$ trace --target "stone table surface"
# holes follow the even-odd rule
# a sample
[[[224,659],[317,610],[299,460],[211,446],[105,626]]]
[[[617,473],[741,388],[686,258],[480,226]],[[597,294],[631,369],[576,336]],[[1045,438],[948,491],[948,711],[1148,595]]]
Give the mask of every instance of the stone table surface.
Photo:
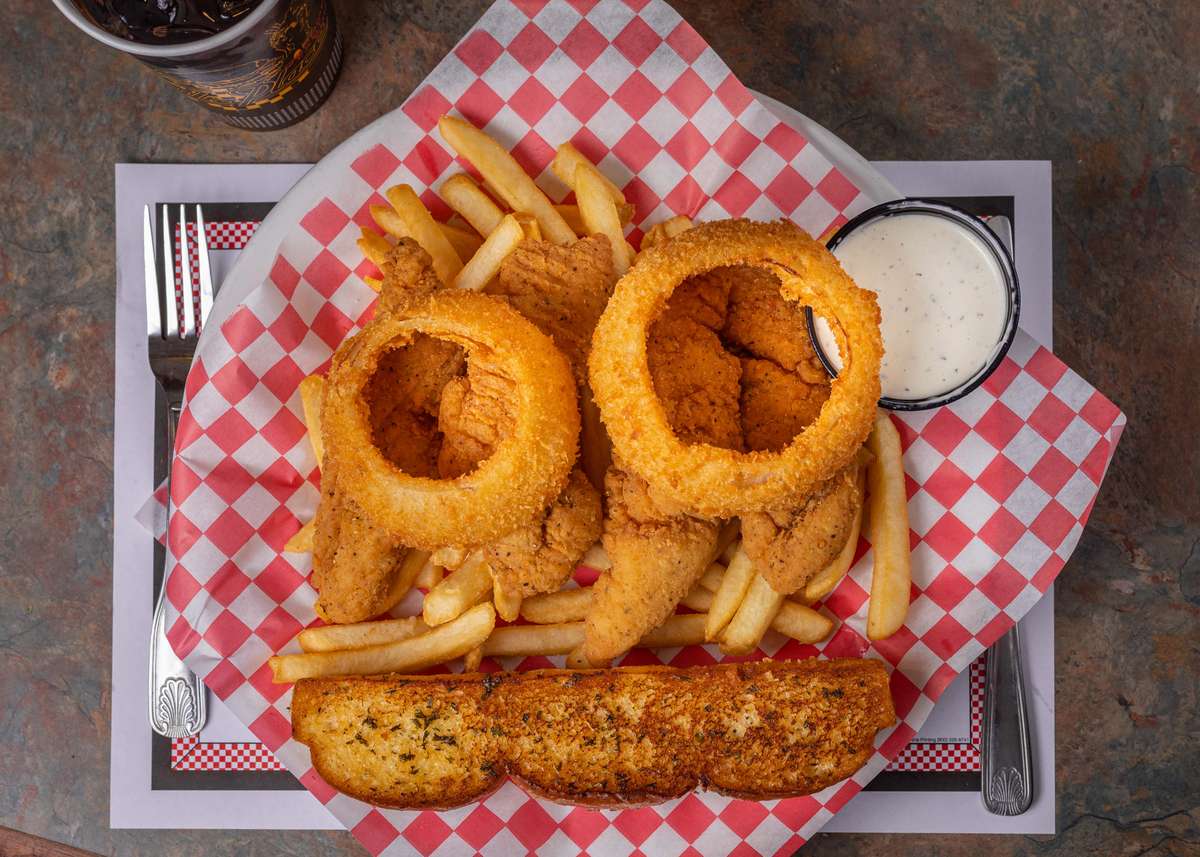
[[[1055,339],[1060,356],[1100,386],[1127,413],[1130,422],[1090,524],[1057,589],[1057,836],[999,837],[820,835],[803,850],[806,855],[1200,854],[1200,705],[1200,443],[1200,215],[1200,2],[1125,3],[1091,0],[766,3],[688,1],[675,4],[748,86],[797,106],[871,159],[1052,159],[1054,205]],[[60,19],[45,0],[5,0],[0,60],[0,357],[5,376],[0,411],[0,824],[107,854],[218,855],[363,853],[347,833],[113,831],[108,829],[114,290],[114,162],[313,162],[354,131],[400,103],[484,10],[486,3],[425,0],[336,1],[347,45],[344,74],[330,101],[312,118],[292,129],[258,136],[222,125],[135,62],[93,42]]]

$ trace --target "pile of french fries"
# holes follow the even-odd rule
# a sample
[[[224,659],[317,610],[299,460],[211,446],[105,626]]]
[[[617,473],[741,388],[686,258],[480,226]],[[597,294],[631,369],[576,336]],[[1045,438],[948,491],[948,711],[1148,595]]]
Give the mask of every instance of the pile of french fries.
[[[575,586],[521,601],[502,598],[481,552],[452,557],[413,550],[406,557],[396,583],[398,598],[415,587],[426,591],[421,616],[307,628],[297,636],[302,653],[277,656],[270,660],[275,682],[288,683],[307,677],[413,672],[462,657],[466,671],[477,670],[482,658],[566,655],[568,667],[587,667],[581,653],[592,588]],[[586,235],[603,234],[609,239],[618,276],[628,270],[637,255],[623,235],[634,211],[620,189],[570,143],[559,146],[550,169],[575,193],[575,205],[554,205],[504,147],[466,121],[444,116],[438,126],[445,141],[480,173],[483,187],[466,173],[453,174],[437,191],[456,216],[448,223],[437,222],[410,185],[399,185],[386,190],[387,205],[371,206],[371,216],[388,237],[414,239],[431,257],[438,277],[452,288],[483,290],[495,278],[504,260],[524,240],[545,240],[564,245]],[[681,603],[693,613],[673,615],[638,643],[654,650],[715,642],[725,654],[744,655],[753,652],[769,629],[803,643],[816,643],[830,636],[835,620],[812,607],[830,593],[852,566],[862,526],[873,547],[874,565],[867,625],[870,639],[887,638],[903,624],[909,600],[909,555],[906,495],[899,437],[887,414],[879,414],[867,445],[871,460],[860,469],[858,483],[868,493],[843,550],[799,592],[784,597],[753,569],[733,523],[723,530],[719,555]],[[300,384],[302,407],[319,467],[323,456],[320,425],[323,378],[313,375]],[[692,227],[687,216],[675,216],[648,229],[641,242],[642,252]],[[389,238],[365,227],[358,243],[365,256],[383,269],[393,245]],[[288,552],[311,552],[314,526],[310,520],[284,547]],[[611,563],[599,543],[580,562],[603,572]],[[497,627],[498,618],[526,623]],[[367,284],[378,290],[380,281],[368,278]],[[456,566],[447,577],[443,564]]]

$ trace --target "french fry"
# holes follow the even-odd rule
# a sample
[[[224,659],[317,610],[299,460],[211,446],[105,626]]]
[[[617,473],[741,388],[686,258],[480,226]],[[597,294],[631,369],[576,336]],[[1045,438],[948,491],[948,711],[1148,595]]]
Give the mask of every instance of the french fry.
[[[770,627],[776,631],[804,643],[812,643],[824,639],[832,628],[834,623],[822,614],[810,608],[785,598]],[[682,603],[700,612],[707,612],[706,603],[711,603],[712,594],[719,589],[725,568],[718,563],[713,563],[701,578],[697,585]],[[709,600],[704,599],[704,593],[708,594]],[[703,593],[696,592],[703,589]]]
[[[570,142],[564,142],[557,148],[555,157],[551,164],[551,168],[555,175],[565,184],[574,188],[576,169],[581,165],[586,165],[594,170],[596,166]],[[615,204],[622,205],[626,203],[625,194],[611,181],[596,170],[601,179],[605,191]]]
[[[701,613],[695,614],[678,614],[670,616],[663,624],[647,633],[638,643],[638,647],[651,648],[670,648],[701,644],[704,640],[704,634],[707,616]]]
[[[483,239],[472,231],[447,223],[438,222],[438,226],[449,241],[460,259],[469,259],[481,246]]]
[[[269,660],[275,683],[293,683],[303,678],[351,675],[369,675],[392,672],[411,673],[463,656],[487,639],[495,625],[495,612],[491,604],[478,604],[455,619],[418,636],[366,648],[276,656]]]
[[[577,204],[555,204],[555,208],[567,223],[570,228],[579,236],[584,236],[588,234]],[[621,202],[616,204],[617,210],[622,226],[628,225],[635,213],[635,206],[629,203]]]
[[[442,568],[434,563],[431,557],[421,566],[413,585],[428,592],[438,585],[442,580],[444,576],[444,572]]]
[[[650,249],[693,227],[691,219],[684,215],[677,215],[651,227],[643,237],[641,244],[641,251]]]
[[[742,655],[750,653],[757,645],[777,615],[784,600],[784,596],[776,592],[760,574],[755,574],[748,590],[737,612],[726,628],[720,642],[722,652],[732,655]]]
[[[323,652],[365,648],[412,638],[431,630],[419,617],[401,618],[341,625],[326,625],[302,630],[296,638],[304,652]]]
[[[611,246],[615,274],[621,277],[628,269],[632,260],[623,232],[615,204],[605,188],[603,178],[595,167],[586,161],[577,167],[573,184],[583,223],[588,234],[602,234],[608,238]]]
[[[911,581],[909,527],[905,481],[900,437],[887,412],[879,412],[866,445],[873,458],[867,465],[867,528],[874,559],[867,623],[867,635],[870,640],[886,639],[903,625],[909,606]]]
[[[316,375],[305,377],[299,384],[299,391],[304,418],[308,431],[308,436],[319,467],[323,459],[323,441],[321,431],[321,415],[322,399],[324,391],[324,377]]]
[[[380,218],[387,209],[379,206],[371,206],[372,216],[387,230],[395,234],[412,238],[431,256],[433,268],[443,283],[452,283],[463,263],[445,234],[434,220],[411,186],[402,184],[388,189],[385,194],[397,218],[384,217],[387,222],[380,222]]]
[[[710,613],[713,600],[713,593],[698,583],[681,599],[680,603],[692,610],[701,613]]]
[[[391,250],[392,246],[384,237],[369,229],[362,227],[361,236],[356,243],[365,256],[378,267],[383,267]]]
[[[472,291],[480,291],[495,277],[505,259],[521,241],[525,240],[525,234],[514,215],[506,215],[498,226],[487,238],[476,253],[459,272],[453,283],[453,288]]]
[[[473,607],[489,599],[493,586],[490,570],[481,552],[472,554],[462,566],[427,593],[422,611],[425,622],[433,628],[452,620]]]
[[[509,592],[498,586],[493,582],[493,602],[499,616],[507,622],[515,621],[519,616],[523,598],[522,594],[518,591],[514,592]]]
[[[514,212],[512,216],[515,218],[521,227],[526,239],[532,241],[542,241],[542,234],[540,225],[534,216],[526,212]]]
[[[710,642],[717,640],[721,632],[733,618],[746,595],[755,574],[752,564],[744,549],[739,545],[728,565],[717,590],[713,595],[712,603],[708,613],[708,620],[705,631],[705,639]]]
[[[483,646],[476,646],[467,653],[464,657],[464,673],[472,673],[478,671],[483,655]]]
[[[554,624],[509,626],[496,629],[483,645],[483,655],[497,657],[523,657],[568,654],[568,668],[585,668],[589,665],[582,659],[581,648],[585,631],[585,622],[578,621]],[[701,614],[672,615],[659,627],[651,631],[637,644],[640,648],[670,648],[703,643],[705,615]]]
[[[489,236],[498,226],[505,215],[498,205],[466,174],[460,173],[452,176],[441,185],[438,192],[447,205],[464,219],[482,236]]]
[[[473,233],[439,221],[436,226],[444,235],[459,258],[468,258],[475,253],[483,241]],[[361,250],[377,265],[381,266],[391,248],[391,244],[371,230],[363,229],[363,236],[358,243]],[[391,234],[403,237],[407,234],[399,215],[389,207],[376,205],[372,207],[372,213],[377,222]],[[375,278],[363,278],[378,291],[379,280]]]
[[[698,583],[709,591],[714,593],[719,589],[726,567],[717,561],[709,566],[699,580]]]
[[[771,623],[771,629],[803,643],[815,643],[827,638],[833,629],[835,621],[824,614],[785,598],[781,603],[779,610]]]
[[[583,643],[584,635],[584,622],[579,622],[536,625],[514,625],[496,629],[483,645],[483,653],[490,657],[542,656],[568,654]]]
[[[453,570],[461,567],[470,555],[470,553],[467,549],[460,547],[451,547],[447,546],[439,549],[431,554],[431,559],[434,564],[444,569]]]
[[[863,514],[863,505],[861,502],[855,515],[845,544],[837,556],[823,569],[806,582],[802,599],[810,605],[826,597],[837,585],[849,570],[853,562],[860,533]],[[863,483],[861,468],[856,478],[857,489],[861,494]]]
[[[508,151],[486,134],[464,120],[444,115],[439,121],[439,129],[444,139],[460,156],[471,162],[510,210],[528,212],[536,218],[546,239],[557,244],[573,243],[576,236],[547,198]]]
[[[611,569],[611,560],[608,556],[602,544],[598,542],[588,549],[578,564],[602,571]]]
[[[315,518],[306,523],[288,539],[284,547],[284,552],[299,553],[304,553],[313,551],[313,542],[315,531]]]
[[[523,601],[520,610],[520,616],[528,622],[536,624],[558,624],[584,620],[591,605],[593,595],[591,587],[578,587],[534,596]]]
[[[368,276],[364,276],[363,279],[366,284],[367,285],[376,292],[380,292],[382,285],[382,280],[379,278]]]
[[[399,602],[414,586],[419,575],[430,558],[429,552],[416,549],[409,549],[402,561],[401,566],[393,581],[389,599],[393,605]]]

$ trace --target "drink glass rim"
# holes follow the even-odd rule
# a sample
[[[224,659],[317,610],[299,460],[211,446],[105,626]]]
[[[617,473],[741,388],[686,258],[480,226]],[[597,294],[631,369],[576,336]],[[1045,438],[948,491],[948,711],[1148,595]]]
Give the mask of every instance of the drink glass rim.
[[[184,58],[222,47],[233,42],[254,27],[278,4],[279,0],[264,0],[241,20],[229,28],[213,35],[197,40],[168,45],[148,45],[119,37],[92,23],[80,10],[72,0],[52,0],[58,9],[75,25],[93,38],[114,49],[140,57],[170,59]]]

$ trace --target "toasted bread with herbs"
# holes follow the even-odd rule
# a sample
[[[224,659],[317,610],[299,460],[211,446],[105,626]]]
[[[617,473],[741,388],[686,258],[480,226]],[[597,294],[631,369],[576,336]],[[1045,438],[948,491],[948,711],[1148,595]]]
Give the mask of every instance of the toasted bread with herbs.
[[[763,799],[814,793],[852,774],[871,757],[876,732],[896,722],[886,670],[880,661],[846,659],[746,663],[683,669],[659,667],[432,676],[390,676],[305,679],[296,684],[292,703],[293,735],[310,748],[316,770],[333,787],[363,801],[390,808],[451,808],[482,798],[511,776],[533,793],[558,802],[599,806],[648,804],[677,797],[698,786],[739,797]]]

